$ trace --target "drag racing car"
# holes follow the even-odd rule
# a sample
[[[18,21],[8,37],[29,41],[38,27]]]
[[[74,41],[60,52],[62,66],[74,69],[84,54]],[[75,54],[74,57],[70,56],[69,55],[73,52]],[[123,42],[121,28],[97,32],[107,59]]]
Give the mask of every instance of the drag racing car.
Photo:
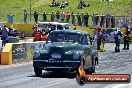
[[[80,30],[72,30],[68,29],[70,30],[55,30],[49,33],[48,40],[46,41],[45,48],[44,50],[39,50],[34,52],[33,59],[33,63],[34,71],[36,75],[37,76],[41,76],[42,72],[42,70],[51,71],[55,72],[58,71],[65,71],[76,72],[80,66],[84,69],[86,73],[94,73],[95,71],[96,62],[98,62],[98,53],[89,42],[89,37],[88,33]]]

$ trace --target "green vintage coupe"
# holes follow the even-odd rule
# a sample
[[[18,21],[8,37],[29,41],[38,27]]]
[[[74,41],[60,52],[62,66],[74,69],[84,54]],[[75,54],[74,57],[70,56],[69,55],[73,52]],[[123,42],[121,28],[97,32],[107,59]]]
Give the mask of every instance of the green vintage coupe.
[[[98,54],[97,52],[89,42],[89,37],[88,33],[80,30],[72,30],[68,29],[70,30],[57,30],[53,31],[49,34],[48,39],[45,45],[45,50],[43,50],[35,51],[33,58],[33,63],[34,71],[36,75],[37,76],[41,76],[42,72],[42,70],[51,71],[77,71],[80,66],[82,66],[84,70],[85,68],[86,73],[94,73],[95,71],[96,62],[98,62]]]

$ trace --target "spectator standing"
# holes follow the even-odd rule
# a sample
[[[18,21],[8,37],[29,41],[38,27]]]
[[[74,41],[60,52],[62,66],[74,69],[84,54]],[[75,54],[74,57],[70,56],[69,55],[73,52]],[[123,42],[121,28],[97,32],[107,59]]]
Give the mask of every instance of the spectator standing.
[[[130,31],[128,27],[127,27],[125,32],[124,35],[124,48],[122,49],[126,50],[129,50],[129,37]],[[126,47],[127,45],[127,49]]]
[[[96,15],[94,13],[92,16],[93,25],[95,28],[96,22]]]
[[[117,29],[116,30],[114,33],[114,37],[116,46],[115,47],[115,52],[120,52],[120,43],[122,35],[121,31]]]
[[[85,16],[83,12],[82,13],[81,17],[82,15],[82,26],[84,26],[85,19],[84,18]]]
[[[96,26],[98,26],[99,19],[99,15],[97,13],[96,15],[96,19],[95,17],[96,22]]]
[[[54,22],[55,16],[54,12],[52,12],[51,15],[51,22]]]
[[[78,11],[77,16],[78,22],[78,26],[82,26],[81,23],[82,25],[81,19],[81,17]]]
[[[1,38],[2,42],[2,47],[5,46],[6,42],[7,42],[8,32],[9,34],[7,26],[5,24],[2,29],[2,34]]]
[[[94,40],[92,44],[93,44],[93,47],[97,50],[98,49],[97,46],[98,46],[97,42],[98,38],[97,40],[98,36],[97,38],[98,34],[98,30],[97,27],[94,31],[93,40]]]
[[[60,22],[60,15],[59,11],[57,11],[56,16],[56,21],[59,22]]]
[[[102,37],[102,33],[100,28],[98,28],[97,37],[97,50],[100,50],[100,48]]]
[[[74,13],[73,15],[73,11],[71,14],[72,18],[72,23],[75,27],[76,25],[76,17]]]
[[[44,22],[48,20],[47,19],[46,12],[43,12],[42,14],[43,20]]]
[[[112,14],[111,17],[111,28],[115,28],[115,18]]]
[[[88,27],[89,16],[87,12],[84,17],[85,21],[84,22],[84,26]]]
[[[118,26],[119,28],[123,28],[123,20],[119,18],[118,22]]]
[[[64,22],[65,17],[65,13],[63,12],[61,15],[61,22]]]
[[[106,16],[106,28],[110,27],[110,15],[108,13]]]
[[[43,37],[47,37],[48,35],[48,29],[44,29],[46,30],[43,30],[42,35]]]
[[[70,17],[71,15],[68,11],[66,14],[66,22],[69,23]]]
[[[104,48],[105,42],[106,32],[104,28],[101,32],[101,40],[100,51],[103,51],[101,52],[105,51]]]
[[[33,28],[34,32],[33,31],[34,41],[40,41],[41,39],[41,34],[40,30],[36,29],[38,28],[34,26]]]
[[[35,10],[34,15],[35,23],[38,23],[38,14]]]
[[[100,17],[100,26],[101,28],[104,27],[105,16],[102,14]]]
[[[27,20],[28,14],[26,10],[24,10],[24,24],[27,24]]]

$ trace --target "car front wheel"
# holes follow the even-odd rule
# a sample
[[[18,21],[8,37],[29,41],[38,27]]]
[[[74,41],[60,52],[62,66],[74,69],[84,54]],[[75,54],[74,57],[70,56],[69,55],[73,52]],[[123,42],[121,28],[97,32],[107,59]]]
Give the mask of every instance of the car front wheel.
[[[34,71],[36,75],[36,76],[40,77],[42,74],[42,69],[35,67],[34,66]]]

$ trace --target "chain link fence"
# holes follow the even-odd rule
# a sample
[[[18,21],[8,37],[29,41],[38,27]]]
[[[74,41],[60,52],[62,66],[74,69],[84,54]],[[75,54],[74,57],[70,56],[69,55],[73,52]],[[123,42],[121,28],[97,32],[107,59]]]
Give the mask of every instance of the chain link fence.
[[[8,10],[9,12],[4,11],[7,13],[0,12],[1,17],[0,18],[1,21],[3,22],[7,22],[9,20],[8,17],[9,15],[13,16],[13,22],[18,23],[24,23],[24,12],[20,12],[25,10],[23,9],[21,9],[21,10],[17,8],[18,9],[14,8],[19,11],[18,12],[17,14],[10,10],[10,9]],[[132,16],[114,16],[114,24],[115,26],[113,27],[118,27],[122,28],[128,26],[132,27]],[[93,15],[89,15],[88,21],[88,25],[91,27],[100,27],[101,21],[101,16],[98,17],[98,23],[97,21],[94,25],[93,19]],[[30,16],[28,13],[27,22],[28,23],[33,23],[35,22],[34,20],[34,16],[32,11],[31,18],[31,22],[30,21]],[[81,18],[81,22],[83,20],[82,15],[74,14],[75,18],[75,25],[78,26],[78,16],[82,17]],[[42,13],[40,14],[39,12],[38,17],[38,22],[41,21],[43,21],[43,17]],[[51,13],[47,13],[46,15],[47,19],[46,21],[51,21]],[[112,23],[111,22],[111,16],[110,16],[108,24],[109,25],[108,28],[111,28]],[[106,16],[104,13],[105,17],[103,23],[103,27],[106,27],[107,23],[106,25]],[[71,16],[70,14],[69,23],[72,23],[72,15]],[[61,20],[62,18],[62,14],[60,14],[60,17],[59,21],[62,22]],[[63,22],[67,22],[66,19],[66,14]],[[56,13],[55,16],[54,21],[56,21]],[[95,16],[96,18],[96,15]]]
[[[8,18],[9,14],[11,16],[13,16],[13,22],[18,23],[24,23],[24,9],[26,8],[20,8],[19,6],[17,7],[13,6],[15,7],[8,7],[8,10],[7,7],[0,7],[0,21],[5,22],[6,22],[9,20],[9,16]],[[132,29],[132,16],[114,16],[115,20],[114,18],[115,21],[114,24],[115,26],[113,27],[118,27],[123,28],[127,26],[131,27]],[[91,27],[100,27],[101,21],[100,23],[101,19],[101,16],[99,16],[98,23],[97,21],[94,25],[93,18],[93,14],[89,14],[88,25]],[[31,23],[35,23],[34,21],[34,17],[33,13],[35,12],[32,12],[36,10],[34,9],[31,13],[32,13],[31,16],[31,22],[30,21],[30,11],[26,11],[28,12],[27,23]],[[41,9],[37,12],[39,12],[38,17],[38,22],[41,21],[43,21],[43,18],[42,13],[39,13],[44,11],[42,10],[44,9],[39,8]],[[45,21],[51,21],[51,13],[46,13],[47,17],[47,20]],[[75,20],[75,25],[78,26],[78,20],[77,18],[78,14],[76,13],[74,13],[76,19]],[[112,23],[111,22],[111,15],[109,20],[110,20],[108,23],[108,28],[111,28]],[[103,27],[107,27],[106,21],[106,17],[103,22]],[[69,21],[69,23],[72,23],[72,16],[71,14]],[[62,19],[61,17],[62,13],[60,13],[60,22],[62,22],[61,19]],[[65,17],[63,22],[67,22]],[[81,19],[82,22],[82,15],[80,15]],[[55,19],[54,21],[56,21],[56,16]],[[86,11],[84,14],[85,16]],[[104,15],[106,15],[105,12]],[[56,13],[55,11],[54,13]],[[80,14],[82,14],[81,12]],[[99,15],[101,15],[100,13]]]

